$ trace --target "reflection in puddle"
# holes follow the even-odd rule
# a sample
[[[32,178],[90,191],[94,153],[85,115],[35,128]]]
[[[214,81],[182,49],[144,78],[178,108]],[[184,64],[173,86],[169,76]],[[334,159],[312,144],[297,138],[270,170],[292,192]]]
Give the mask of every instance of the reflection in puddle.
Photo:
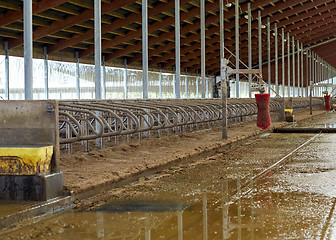
[[[121,202],[115,202],[103,205],[95,209],[94,208],[94,212],[109,212],[113,213],[134,212],[164,212],[183,211],[187,206],[187,205],[179,203],[170,202],[156,201],[125,201]]]
[[[335,201],[330,203],[330,199],[322,196],[310,196],[306,194],[277,191],[280,187],[275,181],[274,177],[279,173],[270,172],[255,182],[251,181],[247,184],[241,184],[247,180],[234,179],[235,185],[232,180],[224,179],[222,192],[218,194],[205,194],[198,196],[199,201],[189,205],[179,203],[158,201],[150,201],[110,203],[100,207],[93,212],[78,214],[78,217],[91,218],[96,218],[96,237],[103,239],[180,239],[266,239],[270,238],[277,239],[286,239],[290,238],[301,239],[312,239],[323,238],[331,233],[329,229],[334,222],[333,214],[335,206]],[[229,192],[234,193],[229,196]]]

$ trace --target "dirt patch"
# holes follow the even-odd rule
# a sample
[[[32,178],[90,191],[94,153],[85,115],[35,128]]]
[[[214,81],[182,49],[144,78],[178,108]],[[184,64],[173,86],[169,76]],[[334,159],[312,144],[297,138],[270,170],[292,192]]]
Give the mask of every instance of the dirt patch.
[[[118,139],[118,145],[114,145],[114,143],[106,141],[103,149],[94,149],[87,153],[79,151],[77,151],[68,156],[66,150],[62,151],[60,166],[64,174],[64,184],[66,189],[76,194],[95,188],[95,187],[119,181],[156,167],[161,166],[173,161],[178,161],[201,153],[205,151],[218,148],[228,144],[234,142],[265,132],[256,127],[255,121],[250,122],[234,124],[229,127],[227,140],[221,140],[221,128],[215,127],[212,129],[190,133],[186,132],[179,135],[162,136],[161,138],[154,138],[152,133],[151,139],[136,140],[137,135],[127,143],[126,140]],[[296,112],[295,117],[298,122],[311,116],[308,111]],[[265,131],[269,131],[273,128],[288,125],[286,122],[274,122],[271,129]],[[324,111],[315,111],[314,116],[324,113]],[[80,143],[73,149],[81,149]]]

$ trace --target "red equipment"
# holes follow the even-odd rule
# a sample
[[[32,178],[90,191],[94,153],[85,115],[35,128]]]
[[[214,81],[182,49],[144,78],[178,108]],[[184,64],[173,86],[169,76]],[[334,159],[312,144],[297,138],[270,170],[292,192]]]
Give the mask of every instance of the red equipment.
[[[269,108],[270,94],[266,94],[265,93],[261,94],[255,94],[255,96],[258,108],[257,119],[257,126],[263,130],[268,128],[271,124],[271,119],[269,111]]]
[[[324,96],[325,102],[325,110],[327,111],[331,110],[330,95],[326,95]]]

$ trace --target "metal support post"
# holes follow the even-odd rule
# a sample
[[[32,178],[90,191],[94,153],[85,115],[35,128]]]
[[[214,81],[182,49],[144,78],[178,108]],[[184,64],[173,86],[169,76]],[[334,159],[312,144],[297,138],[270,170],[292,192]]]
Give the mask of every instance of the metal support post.
[[[284,28],[282,28],[282,89],[283,87],[282,91],[283,99],[285,96],[285,45],[284,47],[285,43],[285,37]]]
[[[100,99],[102,98],[101,89],[101,66],[102,56],[101,35],[101,0],[94,0],[94,45],[95,51],[94,55],[95,59],[95,99]],[[96,146],[101,147],[103,146],[103,138],[98,138],[100,139],[96,139]],[[97,130],[99,130],[103,127],[96,121],[97,127],[96,125]],[[97,112],[97,116],[101,116],[101,112]]]
[[[252,69],[252,43],[251,26],[251,17],[252,19],[251,13],[251,9],[250,2],[248,2],[248,63],[249,69]],[[248,75],[249,83],[249,98],[253,97],[252,96],[251,90],[252,78],[252,74],[250,74]]]
[[[94,41],[95,55],[94,53],[95,59],[95,99],[101,99],[101,56],[102,51],[101,44],[101,0],[94,0]]]
[[[147,1],[149,0],[142,0],[142,57],[143,77],[143,98],[148,98],[148,10]]]
[[[313,63],[312,65],[313,57],[311,52],[311,74],[310,78],[311,77],[309,82],[310,86],[310,115],[312,115],[312,102],[313,88],[312,90],[313,80],[312,78],[313,74],[313,67],[312,69]]]
[[[275,86],[276,84],[275,88],[277,93],[280,94],[279,90],[278,75],[278,42],[277,23],[275,23],[274,34],[275,32]]]
[[[313,51],[311,51],[311,73],[312,71],[310,82],[311,82],[313,83],[309,85],[312,86],[315,82],[315,55]],[[312,94],[316,95],[315,94],[315,90],[312,90],[311,88]]]
[[[80,99],[80,82],[79,67],[79,53],[77,52],[75,53],[76,61],[76,95],[77,99]]]
[[[288,54],[287,57],[288,55],[287,62],[288,78],[287,87],[288,85],[288,98],[292,97],[291,96],[290,91],[291,93],[290,89],[291,85],[290,81],[291,83],[290,70],[290,54],[291,56],[290,51],[290,36],[288,31],[287,36],[287,50]]]
[[[106,94],[107,96],[106,91],[106,69],[105,56],[102,56],[102,66],[103,64],[102,68],[103,72],[102,70],[102,98],[105,99],[106,99]]]
[[[196,76],[196,98],[199,98],[199,76]]]
[[[227,60],[223,58],[221,60],[221,86],[222,104],[222,139],[226,139],[228,138],[227,131],[227,75],[225,70],[227,67]]]
[[[262,70],[262,31],[261,24],[262,26],[261,16],[261,12],[259,9],[258,14],[258,47],[259,63],[259,69]]]
[[[25,0],[23,4],[24,6],[24,73],[25,95],[25,100],[32,100],[33,98],[33,67],[32,69],[33,61],[33,30],[32,25],[33,27],[32,20],[32,0]]]
[[[127,59],[124,59],[124,69],[125,67],[124,72],[124,98],[127,99],[128,99],[128,72]]]
[[[4,43],[5,59],[5,97],[8,101],[9,99],[9,56],[8,41],[5,41]]]
[[[295,43],[294,36],[292,36],[292,59],[293,75],[293,97],[295,97]]]
[[[185,71],[185,75],[186,73],[185,78],[185,98],[188,98],[188,77],[187,73],[188,75],[187,69],[186,67]]]
[[[304,97],[304,56],[303,45],[301,42],[301,96]]]
[[[175,67],[172,67],[173,73],[173,95],[176,99],[176,90],[175,86],[176,80],[176,73],[175,69],[176,71]]]
[[[161,63],[159,66],[159,96],[162,100],[162,72]]]
[[[299,98],[300,95],[300,44],[298,39],[297,41],[297,94]]]
[[[224,52],[224,9],[223,0],[220,0],[220,52],[220,67],[221,83],[221,87],[222,107],[222,139],[227,139],[227,82],[226,84],[227,79],[225,70],[227,66],[226,65],[226,60],[223,58],[225,57]]]
[[[314,84],[318,83],[317,82],[317,57],[315,51],[314,53]],[[317,94],[317,89],[315,88],[314,87],[313,92],[314,96],[318,95]]]
[[[180,98],[180,80],[181,76],[180,63],[180,2],[179,0],[175,0],[175,70],[176,68],[175,73],[176,74],[175,81],[175,98]]]
[[[44,80],[45,84],[44,88],[45,96],[46,99],[49,99],[49,86],[48,82],[49,84],[48,76],[49,78],[48,71],[48,58],[47,47],[45,47],[43,48],[44,56]]]
[[[201,74],[202,82],[201,86],[202,88],[201,90],[202,98],[205,98],[205,0],[200,0],[200,7],[201,33]]]
[[[235,65],[236,69],[239,69],[239,0],[235,0],[235,45],[236,61]],[[240,96],[240,84],[239,75],[237,72],[236,77],[236,98],[239,98]]]
[[[307,97],[309,96],[308,92],[309,80],[309,76],[311,76],[311,74],[309,70],[310,69],[309,66],[310,65],[309,62],[309,50],[306,50],[306,86],[305,90],[306,96]]]
[[[270,17],[267,17],[267,43],[268,59],[268,93],[272,92],[271,91],[271,61],[270,44]]]

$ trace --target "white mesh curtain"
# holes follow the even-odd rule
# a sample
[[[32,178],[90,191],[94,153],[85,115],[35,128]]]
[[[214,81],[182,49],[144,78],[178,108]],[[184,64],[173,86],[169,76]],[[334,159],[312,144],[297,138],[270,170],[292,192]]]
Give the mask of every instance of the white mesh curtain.
[[[106,67],[106,98],[109,99],[123,99],[124,97],[124,78],[125,70],[121,68],[118,68]]]
[[[48,70],[49,78],[48,82],[49,88],[49,99],[77,99],[76,92],[76,77],[75,73],[76,65],[75,63],[52,61],[48,60]],[[42,69],[41,74],[44,78],[43,60],[41,60]],[[44,79],[42,84],[40,84],[44,86]],[[34,66],[34,72],[36,71]],[[35,72],[34,75],[35,77]]]

